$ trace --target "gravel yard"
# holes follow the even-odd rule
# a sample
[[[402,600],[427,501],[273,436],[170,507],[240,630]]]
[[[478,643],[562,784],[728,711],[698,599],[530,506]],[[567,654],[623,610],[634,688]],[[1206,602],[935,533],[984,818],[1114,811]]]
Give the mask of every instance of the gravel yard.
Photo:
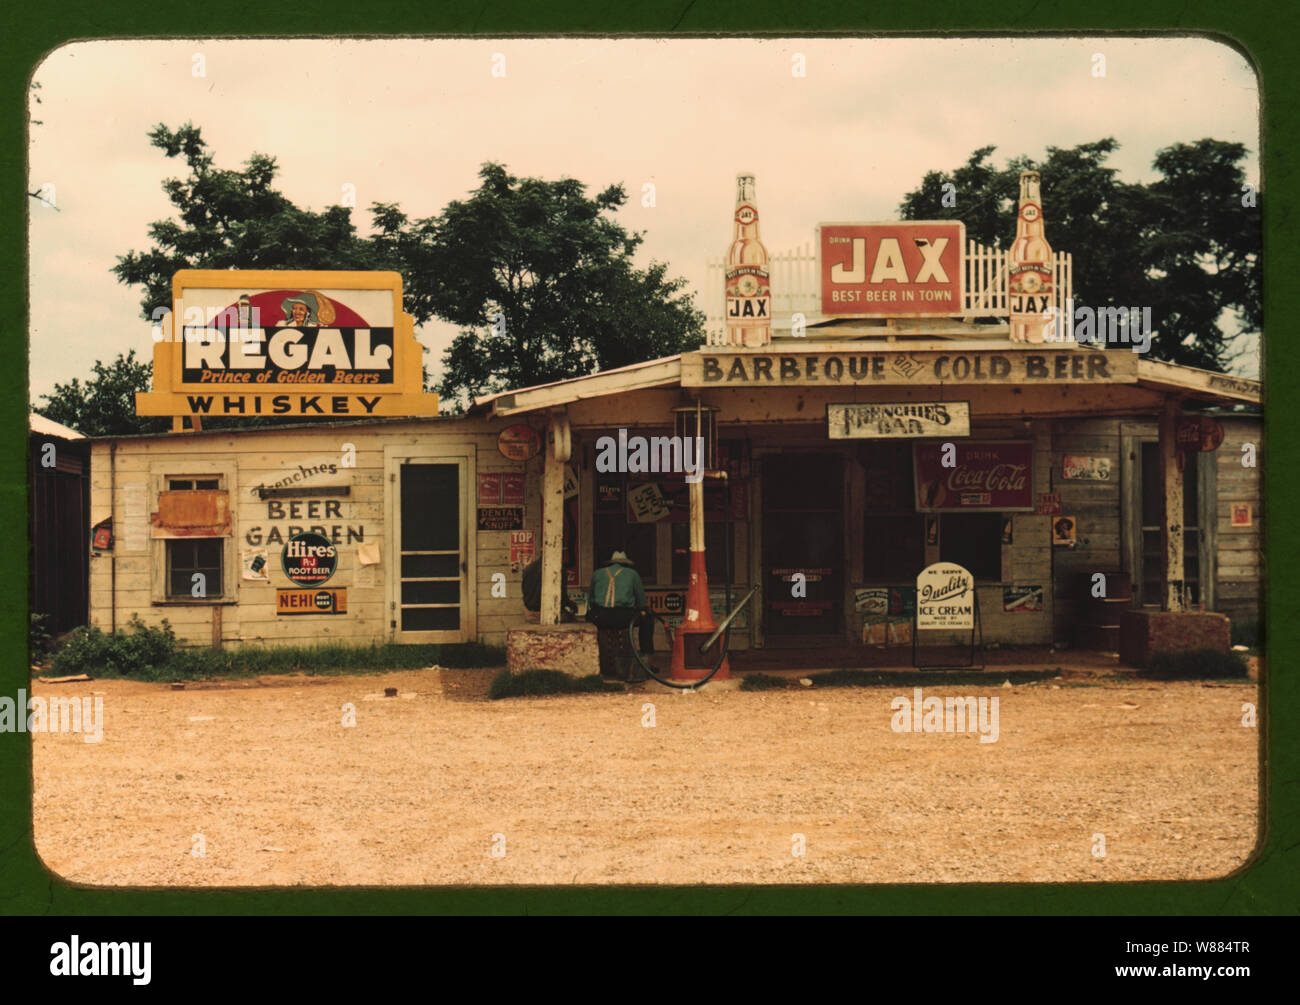
[[[364,676],[267,678],[262,682],[169,686],[125,681],[33,686],[34,694],[104,697],[103,740],[86,744],[78,734],[35,734],[35,841],[47,866],[70,882],[99,885],[369,885],[815,883],[1170,880],[1221,877],[1246,863],[1258,834],[1259,730],[1242,726],[1242,703],[1257,702],[1257,684],[1118,682],[978,688],[927,683],[924,695],[999,698],[998,742],[981,743],[977,734],[894,732],[890,701],[912,689],[891,687],[670,693],[652,683],[626,693],[486,701],[491,671],[434,669]],[[355,705],[355,727],[342,726],[346,703]],[[1104,834],[1105,857],[1092,854]]]

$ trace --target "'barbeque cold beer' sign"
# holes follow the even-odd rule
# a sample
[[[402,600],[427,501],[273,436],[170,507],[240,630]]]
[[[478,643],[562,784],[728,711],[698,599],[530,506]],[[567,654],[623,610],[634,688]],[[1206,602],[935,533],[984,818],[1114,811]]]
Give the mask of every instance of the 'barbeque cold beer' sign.
[[[341,417],[437,415],[438,398],[422,389],[422,350],[414,335],[412,318],[402,312],[401,276],[392,272],[181,270],[174,275],[172,314],[155,325],[154,390],[136,395],[138,415]]]

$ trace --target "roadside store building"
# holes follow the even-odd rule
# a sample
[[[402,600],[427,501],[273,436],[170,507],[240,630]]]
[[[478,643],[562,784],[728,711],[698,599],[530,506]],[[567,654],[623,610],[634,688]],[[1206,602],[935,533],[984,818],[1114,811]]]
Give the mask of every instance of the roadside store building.
[[[112,520],[113,546],[91,551],[90,621],[104,629],[166,618],[188,644],[504,641],[508,630],[525,625],[519,573],[537,554],[544,557],[542,624],[558,623],[562,588],[582,603],[591,572],[617,548],[634,558],[655,609],[671,618],[682,613],[689,574],[686,476],[671,445],[682,409],[699,403],[715,423],[719,476],[705,477],[704,510],[708,577],[717,616],[754,586],[759,591],[732,627],[732,648],[790,649],[794,661],[809,649],[911,644],[912,589],[922,568],[952,561],[974,574],[984,640],[1004,644],[1068,644],[1114,651],[1118,609],[1209,610],[1257,621],[1261,602],[1260,385],[1255,381],[1153,361],[1123,345],[1103,349],[1062,337],[1036,342],[1011,341],[1005,255],[961,242],[955,250],[956,304],[943,317],[845,316],[828,309],[809,255],[773,260],[773,330],[763,345],[738,345],[716,330],[697,352],[480,399],[461,417],[410,408],[419,387],[359,410],[345,402],[333,423],[97,439],[92,445],[91,521]],[[284,302],[264,331],[308,320],[289,303],[301,295],[321,316],[365,301],[334,274],[256,274],[251,302]],[[142,405],[158,415],[198,385],[177,342],[156,370],[176,379]],[[295,563],[289,542],[301,536],[333,550],[314,571]],[[1054,304],[1070,305],[1069,256],[1057,255]],[[348,342],[350,364],[377,360],[375,344]],[[234,305],[238,293],[228,272],[213,303]],[[411,350],[398,320],[392,359]],[[1108,584],[1101,604],[1093,591],[1099,572]],[[219,370],[216,350],[202,364]]]

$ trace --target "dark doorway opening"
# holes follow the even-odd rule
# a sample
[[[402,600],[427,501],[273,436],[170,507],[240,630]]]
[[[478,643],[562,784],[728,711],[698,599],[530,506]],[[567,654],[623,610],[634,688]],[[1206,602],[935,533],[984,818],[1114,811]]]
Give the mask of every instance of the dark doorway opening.
[[[844,495],[844,462],[840,454],[803,453],[770,455],[763,459],[762,493],[763,523],[764,632],[771,645],[824,641],[842,642],[844,624],[843,595],[845,557],[843,515]]]

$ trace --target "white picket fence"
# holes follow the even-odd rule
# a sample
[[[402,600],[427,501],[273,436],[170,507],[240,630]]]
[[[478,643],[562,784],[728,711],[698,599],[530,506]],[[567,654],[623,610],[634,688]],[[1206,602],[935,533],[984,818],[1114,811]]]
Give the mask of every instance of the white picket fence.
[[[773,332],[789,331],[793,314],[803,314],[807,323],[822,320],[817,253],[811,241],[793,250],[771,256],[769,266],[772,294]],[[965,277],[963,318],[1009,318],[1007,283],[1007,252],[969,241],[964,260]],[[708,345],[726,345],[725,304],[725,257],[709,261],[706,324]],[[1054,304],[1064,322],[1063,340],[1072,339],[1073,317],[1068,305],[1072,298],[1072,254],[1057,252],[1053,257]]]

